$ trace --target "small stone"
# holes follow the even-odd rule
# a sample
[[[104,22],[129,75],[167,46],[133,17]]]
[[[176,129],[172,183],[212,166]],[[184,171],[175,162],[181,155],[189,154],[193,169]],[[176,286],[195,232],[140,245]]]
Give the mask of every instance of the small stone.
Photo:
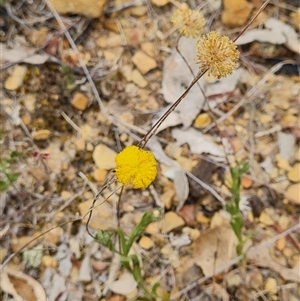
[[[115,168],[116,164],[115,163],[115,158],[117,154],[117,153],[105,145],[104,144],[100,144],[96,146],[93,153],[93,159],[97,167],[102,169],[109,170]]]
[[[141,47],[142,51],[146,53],[148,55],[152,57],[154,57],[155,53],[155,51],[154,44],[150,42],[144,42],[146,43],[142,43]]]
[[[47,37],[49,30],[47,27],[41,27],[41,28],[34,30],[31,31],[29,37],[29,39],[34,46],[39,47],[43,46],[47,39]]]
[[[296,116],[295,116],[291,114],[286,114],[288,115],[284,115],[280,120],[281,125],[284,127],[289,127],[294,126],[298,124],[299,124],[299,122]]]
[[[164,6],[170,2],[170,0],[151,0],[152,3],[157,6],[160,7]]]
[[[300,163],[296,163],[288,173],[288,179],[292,182],[300,182]]]
[[[148,83],[142,75],[137,69],[134,69],[132,73],[132,78],[131,78],[134,83],[139,87],[141,88],[145,88],[148,84]]]
[[[253,8],[253,4],[250,3],[244,0],[224,0],[223,3],[224,9],[221,16],[222,22],[223,24],[231,27],[235,27],[244,25],[248,19]]]
[[[283,237],[279,239],[276,243],[276,248],[280,251],[281,251],[285,248],[286,244],[286,237]]]
[[[4,84],[4,87],[8,90],[15,90],[19,88],[23,83],[23,81],[27,72],[27,67],[19,65],[16,65],[13,70],[12,74],[7,78]]]
[[[124,33],[126,40],[127,44],[129,45],[136,46],[140,45],[144,38],[144,33],[142,28],[135,27],[133,28],[126,28],[124,29]]]
[[[170,189],[168,190],[161,195],[161,201],[163,202],[166,209],[170,209],[172,206],[172,200],[174,196],[175,192],[173,189]]]
[[[193,241],[195,241],[201,234],[199,230],[197,229],[192,229],[189,234],[190,239]]]
[[[288,161],[279,154],[277,154],[276,157],[276,159],[278,167],[286,171],[290,171],[291,169],[291,167]]]
[[[182,226],[185,224],[184,220],[179,215],[172,211],[168,211],[164,216],[164,222],[162,232],[165,233],[169,233],[169,232]]]
[[[34,94],[28,94],[24,96],[23,101],[24,105],[29,112],[33,113],[35,111],[36,99],[36,95]]]
[[[272,121],[273,120],[272,116],[266,114],[262,114],[262,116],[261,114],[259,118],[261,122],[261,123],[266,124]]]
[[[81,111],[84,111],[86,108],[89,102],[88,98],[82,93],[80,92],[76,92],[73,96],[73,97],[71,101],[71,105],[75,108]]]
[[[264,211],[262,211],[259,217],[259,221],[263,224],[265,225],[269,225],[269,226],[274,224],[274,220],[272,218],[266,211],[265,209]]]
[[[289,202],[290,201],[295,204],[300,205],[300,183],[296,183],[291,185],[287,188],[286,193],[289,198]]]
[[[285,249],[284,247],[283,253],[286,258],[290,258],[293,254],[293,250],[290,248],[286,247]]]
[[[61,192],[61,196],[64,201],[67,201],[71,196],[72,194],[68,191],[64,190]]]
[[[129,14],[134,16],[139,17],[144,16],[147,12],[147,7],[144,5],[136,5],[138,6],[131,7],[128,11]]]
[[[106,4],[107,0],[87,0],[83,1],[65,0],[64,1],[58,0],[50,0],[55,10],[60,14],[78,14],[83,15],[89,18],[97,18],[101,16],[103,12],[105,4]]]
[[[49,267],[55,269],[57,266],[58,265],[57,260],[52,257],[48,255],[45,255],[42,259],[42,263],[45,267]]]
[[[92,229],[103,230],[111,229],[114,227],[115,223],[113,211],[107,203],[101,203],[98,207],[98,205],[93,208],[92,216],[89,222],[89,227],[94,228]],[[78,205],[81,216],[85,216],[86,217],[82,220],[86,225],[88,218],[88,213],[92,205],[93,201],[93,199],[91,199],[86,201],[82,202]]]
[[[204,128],[210,124],[212,120],[208,113],[203,113],[199,115],[198,115],[194,123],[194,126],[197,128]]]
[[[152,234],[156,234],[160,232],[160,226],[158,222],[153,222],[149,224],[145,230],[145,232]]]
[[[204,215],[202,214],[204,213],[198,213],[196,216],[196,221],[201,224],[208,225],[210,223],[210,219]]]
[[[242,282],[241,276],[238,274],[230,274],[226,279],[227,285],[229,288],[238,287]]]
[[[147,250],[151,249],[154,245],[154,243],[152,239],[147,236],[142,236],[140,240],[139,239],[139,244],[143,249]]]
[[[122,45],[122,40],[120,34],[117,34],[113,32],[109,32],[109,33],[105,35],[102,35],[97,39],[96,44],[101,48],[105,48],[103,49],[110,48],[114,48]]]
[[[251,187],[252,187],[253,181],[250,177],[243,176],[241,179],[241,184],[243,188],[247,189]]]
[[[34,140],[44,140],[48,139],[51,133],[49,130],[43,129],[45,130],[39,130],[35,132],[32,133],[32,136]]]
[[[104,169],[99,168],[95,170],[93,174],[95,180],[100,183],[104,182],[104,179],[105,181],[107,175],[107,171]]]
[[[21,118],[23,122],[26,126],[30,125],[31,121],[31,115],[30,114],[26,114],[21,117]]]
[[[179,146],[174,143],[170,142],[171,143],[168,143],[165,149],[166,154],[170,157],[174,159],[175,159],[179,158],[182,152],[182,150]]]
[[[145,74],[151,70],[157,67],[157,64],[155,60],[154,59],[143,52],[141,51],[137,51],[132,58],[132,60],[135,65],[140,71],[143,74]]]
[[[265,289],[268,293],[272,295],[277,293],[277,283],[276,279],[269,277],[266,281],[265,285]]]

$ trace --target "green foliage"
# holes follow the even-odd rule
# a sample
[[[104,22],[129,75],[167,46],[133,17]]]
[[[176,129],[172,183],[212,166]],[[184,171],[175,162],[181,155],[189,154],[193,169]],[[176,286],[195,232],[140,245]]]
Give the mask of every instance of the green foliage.
[[[141,220],[133,229],[129,237],[127,239],[125,234],[121,228],[117,229],[116,233],[120,243],[120,249],[118,250],[115,249],[113,241],[114,233],[108,230],[100,231],[96,234],[95,239],[98,243],[106,247],[111,251],[119,254],[121,258],[121,262],[122,266],[132,274],[135,280],[143,291],[144,292],[143,296],[138,297],[136,300],[151,301],[155,301],[158,296],[156,292],[158,287],[159,287],[159,283],[155,283],[150,290],[147,287],[143,278],[141,265],[139,259],[135,254],[129,255],[131,248],[133,244],[144,232],[146,228],[149,224],[153,222],[158,221],[158,217],[154,216],[153,212],[146,212],[143,216]]]
[[[4,191],[8,189],[9,185],[15,181],[17,179],[18,175],[19,174],[10,171],[11,167],[11,165],[15,160],[15,159],[19,157],[19,155],[18,153],[13,151],[8,158],[0,158],[0,191]]]
[[[74,90],[77,86],[75,77],[71,69],[66,65],[62,65],[60,68],[60,70],[63,76],[63,87],[66,92],[69,93]]]
[[[226,204],[226,210],[231,216],[230,224],[235,234],[238,239],[238,244],[236,248],[237,253],[239,256],[243,254],[243,248],[245,243],[249,238],[244,239],[242,234],[243,226],[243,215],[241,214],[239,205],[240,203],[240,195],[241,179],[243,174],[249,170],[249,162],[239,162],[236,167],[230,169],[232,180],[231,188],[230,190],[232,194],[232,200]]]

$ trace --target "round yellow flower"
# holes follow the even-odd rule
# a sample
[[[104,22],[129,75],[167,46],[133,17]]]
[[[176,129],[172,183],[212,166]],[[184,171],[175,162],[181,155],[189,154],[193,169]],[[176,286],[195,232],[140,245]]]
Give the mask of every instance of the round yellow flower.
[[[171,21],[179,30],[181,35],[188,37],[195,37],[199,35],[203,32],[203,28],[205,24],[205,20],[203,14],[199,11],[190,9],[187,4],[183,3],[180,7],[179,9],[176,9],[171,19]]]
[[[218,32],[213,31],[205,35],[200,38],[197,43],[197,56],[195,59],[196,63],[200,64],[200,70],[203,71],[208,70],[208,74],[214,76],[218,78],[225,77],[231,74],[236,67],[237,62],[239,57],[239,52],[235,44],[226,36],[221,36]]]
[[[157,172],[157,164],[154,155],[149,151],[144,150],[136,146],[129,146],[124,149],[117,155],[115,159],[116,165],[115,173],[118,181],[125,185],[131,184],[135,189],[142,188],[147,188],[154,180],[156,176]]]

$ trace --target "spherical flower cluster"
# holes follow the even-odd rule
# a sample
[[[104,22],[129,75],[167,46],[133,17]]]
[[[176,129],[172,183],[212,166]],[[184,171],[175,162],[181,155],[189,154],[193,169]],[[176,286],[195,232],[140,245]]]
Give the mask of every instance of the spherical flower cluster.
[[[147,188],[154,180],[156,176],[157,172],[157,164],[154,155],[149,151],[144,150],[136,146],[128,146],[118,154],[115,159],[116,165],[115,174],[119,182],[125,185],[131,184],[135,189],[142,188]]]
[[[205,24],[205,20],[203,14],[199,11],[190,9],[187,4],[183,3],[180,7],[179,9],[176,9],[171,19],[171,21],[179,30],[181,35],[188,37],[195,37],[201,34],[203,30],[203,28]]]
[[[200,38],[197,43],[197,56],[195,59],[196,63],[200,64],[200,70],[203,71],[208,70],[208,74],[214,76],[218,78],[225,77],[231,74],[236,67],[237,62],[239,57],[239,52],[233,41],[226,36],[222,36],[218,33],[213,31],[205,35]]]

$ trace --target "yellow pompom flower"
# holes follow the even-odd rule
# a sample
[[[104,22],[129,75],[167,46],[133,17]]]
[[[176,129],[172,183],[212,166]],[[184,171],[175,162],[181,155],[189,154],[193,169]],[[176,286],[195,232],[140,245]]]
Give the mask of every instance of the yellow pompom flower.
[[[180,8],[176,9],[171,19],[171,21],[179,30],[181,35],[188,37],[195,37],[199,35],[203,32],[203,28],[205,24],[205,20],[203,14],[199,11],[190,9],[187,4],[184,3],[180,5]]]
[[[119,182],[125,185],[131,184],[135,189],[142,188],[147,188],[154,180],[156,176],[157,172],[157,163],[153,154],[149,151],[144,150],[136,146],[129,146],[124,149],[117,155],[115,159],[116,165],[115,174]]]
[[[218,78],[225,77],[231,74],[236,67],[237,62],[239,57],[239,52],[235,44],[226,36],[222,36],[217,32],[213,31],[203,36],[197,41],[197,56],[195,59],[196,63],[200,64],[200,70],[203,71],[208,70],[208,74],[214,76]]]

